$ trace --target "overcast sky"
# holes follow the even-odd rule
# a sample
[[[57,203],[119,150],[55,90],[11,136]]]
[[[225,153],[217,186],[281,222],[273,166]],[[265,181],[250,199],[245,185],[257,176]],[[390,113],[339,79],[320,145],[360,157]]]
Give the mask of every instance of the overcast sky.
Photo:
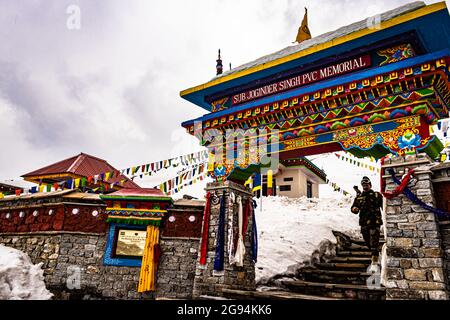
[[[215,74],[215,62],[218,47],[222,50],[224,69],[228,70],[229,63],[236,66],[286,47],[294,40],[306,5],[309,10],[309,26],[313,37],[410,2],[406,0],[347,0],[343,1],[329,0],[300,1],[294,0],[174,0],[168,1],[144,0],[72,1],[56,0],[0,0],[0,134],[1,138],[0,161],[0,179],[16,178],[25,173],[56,161],[83,152],[103,158],[119,169],[198,150],[197,141],[184,132],[179,123],[205,114],[200,108],[180,98],[179,91],[210,80]],[[69,16],[66,12],[70,5],[79,6],[81,15],[80,29],[68,29],[67,23]],[[330,177],[347,182],[346,175],[354,169],[345,164],[347,174],[337,173],[325,161],[321,161]]]

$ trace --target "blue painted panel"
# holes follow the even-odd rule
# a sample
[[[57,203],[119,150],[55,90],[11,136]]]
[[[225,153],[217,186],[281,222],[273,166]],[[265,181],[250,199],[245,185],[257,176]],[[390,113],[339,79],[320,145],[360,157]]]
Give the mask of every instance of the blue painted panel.
[[[394,121],[389,121],[391,122],[377,123],[372,124],[373,132],[374,133],[384,132],[390,130],[392,130],[398,127],[398,123]],[[315,140],[316,143],[321,143],[332,142],[333,140],[333,133],[326,133],[328,134],[319,135]]]
[[[146,230],[146,226],[132,226],[124,224],[111,223],[109,229],[108,237],[104,256],[103,263],[104,265],[115,266],[139,267],[140,267],[143,260],[139,259],[126,258],[114,257],[113,254],[114,241],[115,233],[118,228],[123,228],[137,230]]]

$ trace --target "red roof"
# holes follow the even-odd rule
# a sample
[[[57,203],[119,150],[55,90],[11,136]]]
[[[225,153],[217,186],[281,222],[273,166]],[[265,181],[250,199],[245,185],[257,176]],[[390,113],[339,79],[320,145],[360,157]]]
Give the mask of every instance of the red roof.
[[[52,175],[68,173],[84,177],[93,176],[107,172],[118,171],[105,160],[84,153],[80,153],[79,155],[66,159],[42,168],[26,174],[22,175],[23,178],[29,178],[37,176],[50,176]],[[137,184],[130,180],[124,175],[120,174],[119,176],[115,176],[107,181],[110,183],[121,182],[121,180],[126,179],[124,186],[126,188],[140,188]]]
[[[140,189],[132,188],[127,188],[127,187],[114,192],[107,195],[110,196],[119,196],[121,197],[132,196],[147,197],[145,196],[152,197],[167,197],[161,190],[154,188],[138,188]]]

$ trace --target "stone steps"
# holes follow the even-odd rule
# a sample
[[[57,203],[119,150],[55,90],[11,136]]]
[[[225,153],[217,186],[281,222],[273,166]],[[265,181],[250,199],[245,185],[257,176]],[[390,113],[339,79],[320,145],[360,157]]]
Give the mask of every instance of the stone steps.
[[[340,232],[333,232],[337,240],[336,252],[336,256],[329,258],[324,262],[315,263],[311,266],[300,269],[297,273],[297,279],[291,280],[282,280],[281,283],[286,289],[297,293],[330,298],[347,299],[380,300],[385,299],[385,288],[370,289],[367,285],[367,280],[371,274],[367,270],[371,262],[371,253],[362,239],[354,239]],[[380,242],[380,247],[384,240],[383,238]]]
[[[297,293],[296,292],[280,290],[278,287],[277,290],[263,291],[251,291],[231,289],[222,289],[222,293],[224,297],[229,299],[248,300],[257,300],[261,299],[266,300],[268,299],[273,300],[337,300],[337,298]]]
[[[353,263],[362,263],[366,265],[369,265],[371,262],[371,257],[357,256],[337,256],[327,261],[330,263],[346,263],[344,262]]]
[[[363,246],[367,248],[364,240],[360,239],[350,239],[351,243],[356,245]],[[385,243],[385,241],[384,237],[379,239],[381,240],[379,241],[380,245],[380,246]]]
[[[362,250],[354,251],[346,250],[338,251],[337,254],[338,257],[358,257],[371,258],[371,252],[367,249],[363,251]]]
[[[322,300],[351,299],[374,300],[381,300],[385,299],[385,288],[372,289],[368,287],[367,280],[371,275],[367,271],[371,261],[371,253],[361,239],[354,239],[340,232],[333,232],[337,239],[336,252],[336,256],[328,257],[326,261],[317,262],[310,266],[305,267],[297,271],[296,277],[291,280],[281,279],[278,283],[278,287],[274,289],[251,291],[224,289],[222,294],[225,298],[236,299],[248,299],[252,300],[263,299],[292,300]]]
[[[345,283],[352,284],[359,284],[363,285],[366,283],[366,279],[371,275],[367,273],[359,271],[352,271],[336,269],[331,270],[315,269],[303,269],[299,275],[303,280],[314,282],[326,283],[345,284]]]
[[[352,271],[357,271],[364,272],[367,270],[368,264],[370,261],[369,259],[368,263],[364,262],[365,263],[347,262],[336,262],[316,263],[315,265],[318,269],[325,270],[334,270],[339,269],[337,270]]]
[[[300,292],[303,294],[308,294],[318,296],[341,299],[352,299],[375,300],[385,300],[385,292],[384,288],[378,289],[370,289],[365,285],[343,284],[322,283],[297,280],[288,280],[281,283],[290,290],[294,292]]]

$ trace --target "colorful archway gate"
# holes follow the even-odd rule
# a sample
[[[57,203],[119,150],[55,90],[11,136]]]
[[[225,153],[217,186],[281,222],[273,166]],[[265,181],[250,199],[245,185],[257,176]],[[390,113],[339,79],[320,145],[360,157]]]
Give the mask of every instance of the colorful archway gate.
[[[448,116],[448,105],[450,101],[450,93],[448,83],[450,60],[448,51],[437,54],[429,54],[424,57],[411,57],[407,60],[395,63],[389,69],[396,65],[395,71],[390,71],[386,68],[376,66],[363,74],[373,74],[373,76],[333,87],[326,87],[321,90],[280,100],[275,96],[268,97],[271,102],[260,105],[255,101],[256,106],[245,109],[241,106],[232,107],[211,113],[201,118],[183,123],[189,132],[199,137],[204,145],[214,150],[245,149],[245,143],[249,144],[248,135],[258,145],[267,144],[267,154],[277,152],[282,159],[341,150],[346,150],[359,157],[370,156],[378,158],[389,153],[397,155],[413,154],[417,151],[424,151],[433,158],[437,156],[443,147],[441,142],[430,134],[429,126]],[[233,139],[231,144],[225,139],[218,143],[215,135],[209,132],[222,133],[225,137],[231,135]],[[358,78],[358,75],[343,76],[343,81]],[[250,163],[240,166],[240,162],[234,162],[238,167],[245,168]],[[289,92],[281,95],[293,95]],[[255,158],[254,165],[260,158]],[[404,50],[400,45],[399,50]]]
[[[221,177],[241,184],[252,171],[259,167],[265,156],[275,156],[281,159],[290,159],[308,155],[345,150],[358,157],[370,156],[376,158],[391,154],[405,159],[425,152],[429,158],[437,158],[444,145],[430,133],[429,126],[448,116],[450,100],[450,40],[446,34],[450,34],[450,19],[444,2],[426,6],[422,3],[413,3],[382,14],[380,25],[371,28],[369,19],[360,22],[287,48],[226,72],[204,84],[182,91],[180,96],[211,112],[199,118],[187,121],[181,124],[217,157],[211,172],[212,177]],[[215,190],[227,190],[226,182],[215,186]],[[230,208],[230,218],[234,214]]]

